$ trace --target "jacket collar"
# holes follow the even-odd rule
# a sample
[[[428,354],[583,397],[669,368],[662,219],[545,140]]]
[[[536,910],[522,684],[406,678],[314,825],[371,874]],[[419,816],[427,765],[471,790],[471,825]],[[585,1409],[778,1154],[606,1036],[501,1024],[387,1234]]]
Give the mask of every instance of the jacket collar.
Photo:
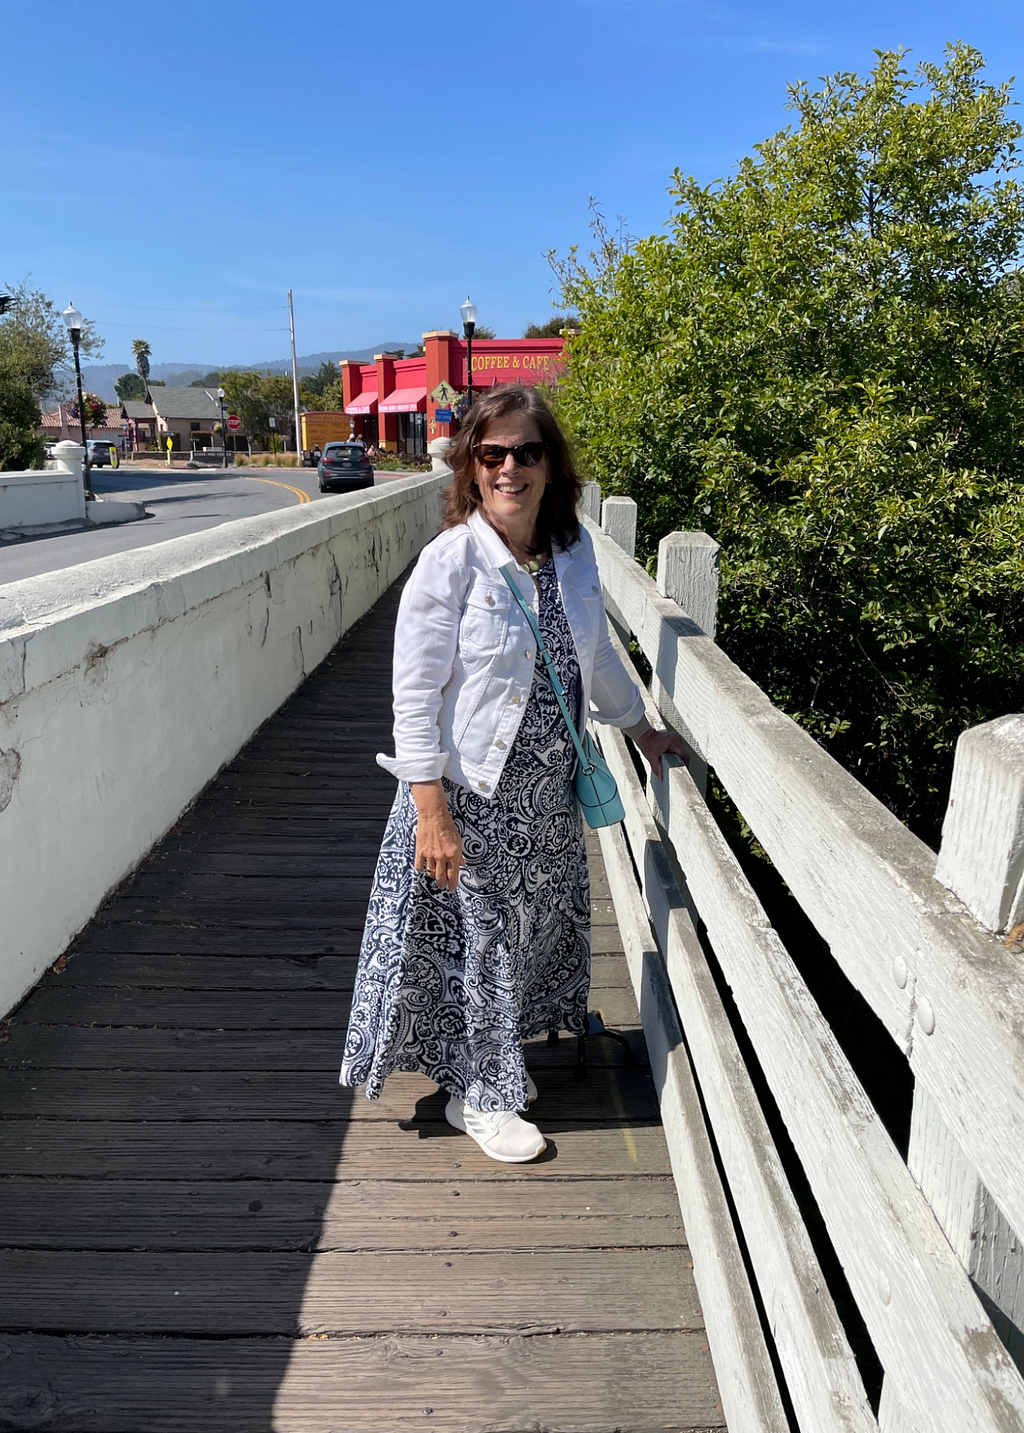
[[[489,565],[497,572],[503,566],[511,562],[515,565],[515,559],[496,530],[486,520],[478,507],[468,516],[467,524],[480,551]],[[552,554],[556,573],[560,583],[568,571],[580,544],[572,544],[567,550],[554,545]]]

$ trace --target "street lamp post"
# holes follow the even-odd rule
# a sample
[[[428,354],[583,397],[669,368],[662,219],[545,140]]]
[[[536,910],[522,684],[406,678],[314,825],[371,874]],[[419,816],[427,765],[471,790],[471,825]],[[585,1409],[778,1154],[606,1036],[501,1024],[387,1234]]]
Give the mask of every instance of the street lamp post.
[[[463,323],[463,329],[467,344],[467,409],[471,407],[473,399],[472,378],[472,340],[475,330],[478,310],[468,295],[466,300],[460,307],[460,312]]]
[[[221,432],[222,440],[222,468],[227,468],[227,455],[226,442],[227,432],[225,416],[225,407],[224,403],[225,391],[222,386],[216,391],[220,409]]]
[[[88,446],[79,348],[81,335],[82,315],[70,302],[62,316],[70,336],[73,348],[76,375],[81,442],[84,450],[83,472],[85,496],[87,500],[95,500],[95,495],[91,486],[91,472]]]

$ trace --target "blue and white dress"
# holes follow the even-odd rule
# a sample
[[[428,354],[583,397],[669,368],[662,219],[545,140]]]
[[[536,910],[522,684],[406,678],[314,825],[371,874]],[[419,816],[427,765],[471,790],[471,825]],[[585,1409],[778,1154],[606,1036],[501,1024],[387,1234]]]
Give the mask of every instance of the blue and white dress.
[[[420,1071],[475,1110],[525,1110],[526,1094],[522,1041],[554,1026],[584,1032],[590,979],[590,893],[582,820],[571,782],[576,753],[542,661],[538,655],[530,696],[513,747],[491,800],[444,779],[450,811],[462,837],[464,863],[457,891],[440,890],[430,876],[414,869],[417,814],[408,783],[401,783],[385,832],[366,921],[341,1074],[342,1085],[363,1085],[370,1099],[379,1097],[386,1076],[394,1070]],[[539,571],[539,627],[565,687],[570,711],[579,710],[582,695],[579,665],[552,561]]]

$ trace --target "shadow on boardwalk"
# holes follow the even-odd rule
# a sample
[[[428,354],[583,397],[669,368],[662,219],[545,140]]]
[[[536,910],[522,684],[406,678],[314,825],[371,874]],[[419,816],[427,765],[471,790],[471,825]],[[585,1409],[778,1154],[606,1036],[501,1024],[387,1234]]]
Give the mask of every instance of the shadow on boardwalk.
[[[615,1050],[593,1049],[588,1079],[573,1080],[574,1041],[536,1042],[527,1055],[542,1093],[534,1114],[551,1145],[543,1162],[523,1167],[496,1165],[443,1122],[443,1098],[422,1078],[394,1076],[376,1105],[337,1086],[337,1071],[369,881],[394,786],[372,759],[388,743],[390,642],[398,591],[391,591],[232,763],[16,1012],[0,1037],[0,1429],[74,1433],[328,1433],[404,1430],[581,1433],[714,1429],[724,1427],[642,1042],[598,852],[594,845],[594,1007],[630,1033],[642,1066],[622,1071]]]

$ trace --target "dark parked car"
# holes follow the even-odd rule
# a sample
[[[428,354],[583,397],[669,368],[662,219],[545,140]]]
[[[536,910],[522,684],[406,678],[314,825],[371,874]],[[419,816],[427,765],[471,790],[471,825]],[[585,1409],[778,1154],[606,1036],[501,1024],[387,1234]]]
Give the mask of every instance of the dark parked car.
[[[359,443],[333,442],[326,444],[317,467],[320,492],[332,491],[343,492],[372,487],[374,483],[373,469],[364,447]]]
[[[87,444],[90,466],[94,468],[106,466],[119,467],[119,462],[116,445],[109,440],[88,439]]]

